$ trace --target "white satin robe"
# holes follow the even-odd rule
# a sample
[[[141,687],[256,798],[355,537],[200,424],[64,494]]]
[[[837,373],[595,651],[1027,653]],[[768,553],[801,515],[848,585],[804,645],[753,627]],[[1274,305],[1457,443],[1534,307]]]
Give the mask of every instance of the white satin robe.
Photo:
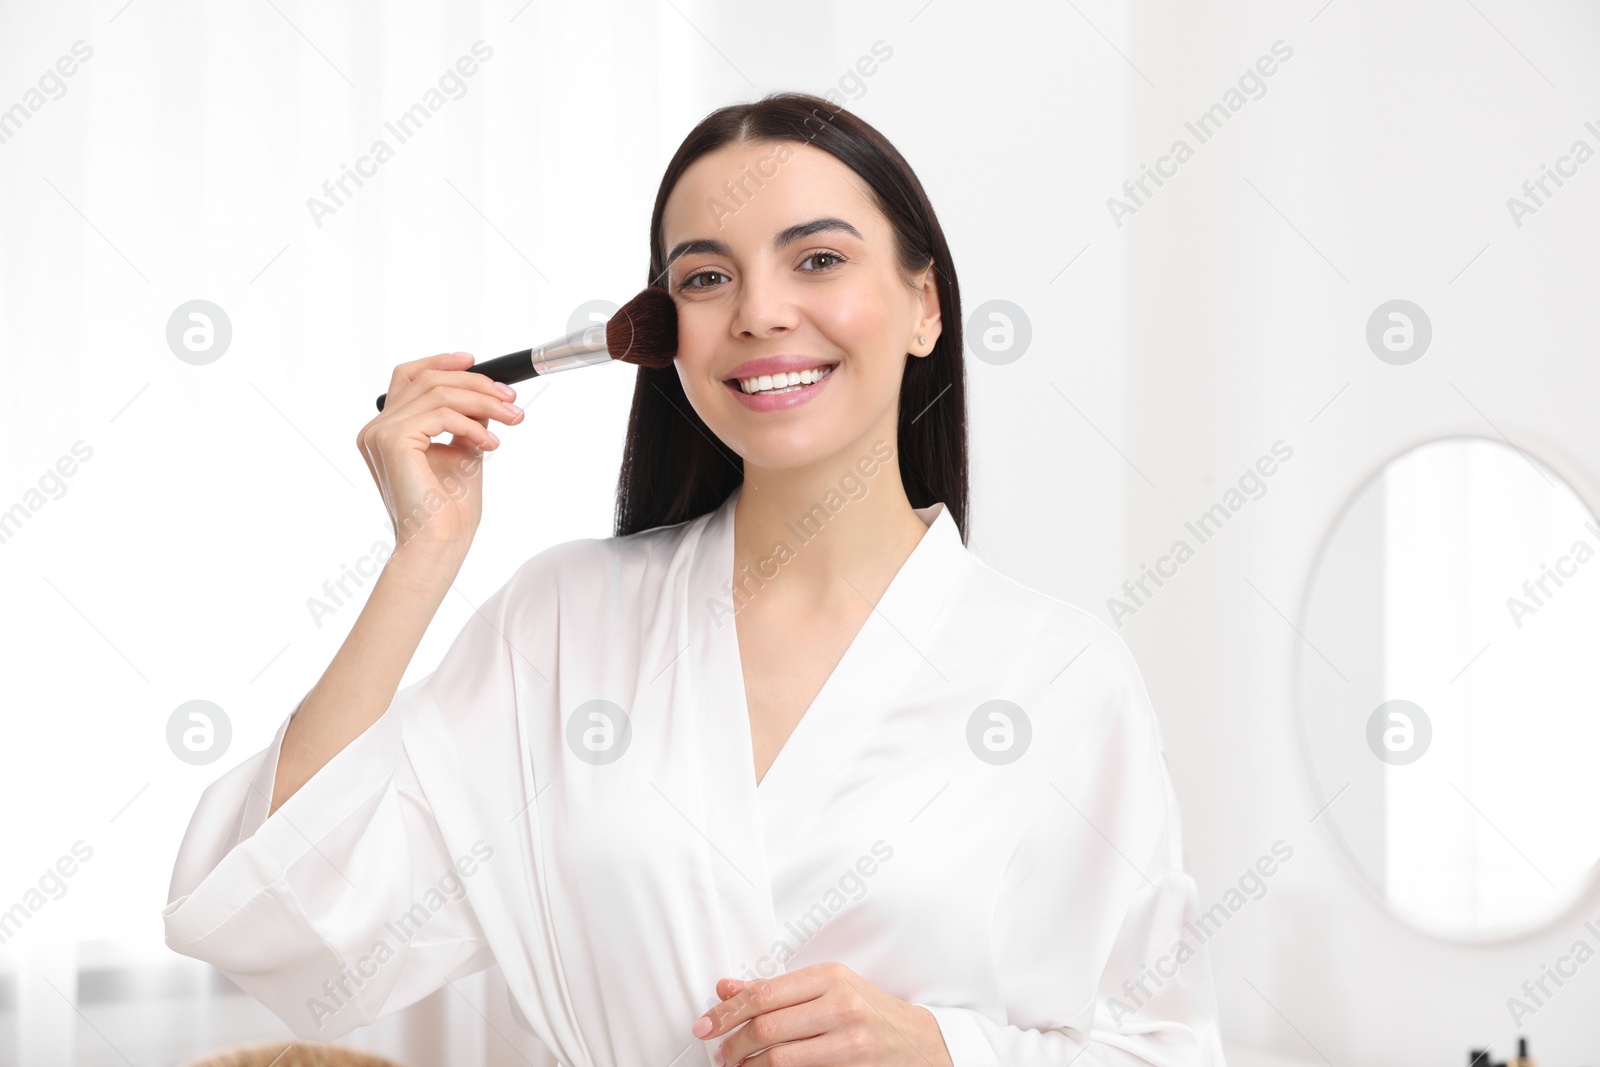
[[[304,1037],[328,1040],[496,962],[535,1034],[563,1064],[662,1067],[709,1061],[713,1045],[690,1034],[721,976],[750,978],[838,960],[885,991],[933,1012],[956,1067],[1096,1064],[1222,1065],[1211,974],[1196,928],[1197,887],[1184,868],[1179,818],[1155,718],[1133,657],[1113,631],[1088,613],[1017,584],[970,554],[942,503],[917,512],[929,526],[758,786],[730,594],[735,491],[716,511],[630,536],[561,543],[527,560],[469,621],[434,672],[399,691],[386,714],[267,817],[281,738],[207,788],[182,842],[163,919],[170,948],[212,963]],[[998,699],[1021,707],[1031,733],[1021,757],[1004,764],[978,758],[986,742],[1021,744],[1020,715],[971,723],[979,706]],[[582,706],[599,698],[623,709],[610,728]]]

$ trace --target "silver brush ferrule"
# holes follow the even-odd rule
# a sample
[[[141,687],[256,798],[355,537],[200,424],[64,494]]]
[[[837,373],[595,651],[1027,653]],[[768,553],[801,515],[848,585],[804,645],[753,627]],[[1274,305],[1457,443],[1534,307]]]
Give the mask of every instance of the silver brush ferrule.
[[[606,324],[597,323],[572,333],[561,339],[535,348],[530,352],[530,360],[535,373],[542,375],[607,362],[612,359],[606,344]]]

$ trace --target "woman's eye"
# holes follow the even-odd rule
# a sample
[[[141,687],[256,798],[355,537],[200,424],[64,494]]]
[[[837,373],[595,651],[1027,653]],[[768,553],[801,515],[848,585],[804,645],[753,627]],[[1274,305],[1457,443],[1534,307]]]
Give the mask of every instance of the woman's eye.
[[[683,278],[678,287],[680,291],[699,291],[715,287],[715,284],[697,284],[695,279],[720,277],[725,279],[729,277],[723,272],[712,269],[706,269],[689,274]],[[844,262],[844,257],[836,253],[825,251],[812,253],[802,260],[802,264],[821,259],[834,261],[824,266],[807,270],[806,273],[821,273],[835,269],[838,264]]]
[[[826,258],[839,262],[843,262],[843,257],[835,253],[823,251],[810,254],[802,263],[821,258]],[[832,267],[822,269],[832,269]]]
[[[707,276],[718,276],[727,277],[721,272],[713,270],[704,270],[686,276],[679,285],[680,290],[695,290],[709,287],[691,284],[695,279]]]

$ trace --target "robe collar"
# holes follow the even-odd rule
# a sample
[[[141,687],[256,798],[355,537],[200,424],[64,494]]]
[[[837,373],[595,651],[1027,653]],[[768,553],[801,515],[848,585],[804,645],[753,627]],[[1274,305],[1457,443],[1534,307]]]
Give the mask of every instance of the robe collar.
[[[748,784],[761,795],[779,791],[776,781],[786,781],[793,773],[826,773],[830,768],[847,769],[848,762],[830,758],[816,746],[828,737],[836,712],[876,701],[898,675],[892,668],[908,665],[939,670],[926,649],[926,639],[970,557],[947,506],[941,502],[915,510],[928,529],[889,584],[862,627],[759,784],[755,783],[748,713],[734,615],[738,601],[730,595],[734,561],[734,515],[742,484],[707,517],[703,541],[695,559],[694,592],[712,590],[690,607],[691,616],[697,615],[702,628],[693,633],[697,643],[705,640],[712,655],[711,669],[722,675],[743,741]],[[803,551],[802,532],[790,527],[789,549]],[[708,602],[713,598],[718,602],[714,611]],[[759,596],[759,585],[748,586]]]
[[[944,502],[916,509],[928,529],[900,568],[760,782],[755,781],[751,733],[731,595],[734,558],[734,510],[742,485],[721,506],[694,521],[693,557],[687,572],[687,653],[695,698],[708,840],[720,856],[714,864],[730,976],[749,978],[737,968],[768,953],[780,934],[775,912],[768,850],[787,848],[828,812],[826,799],[863,771],[859,757],[897,690],[918,672],[942,673],[931,647],[946,602],[973,561]],[[801,551],[797,534],[789,548]]]
[[[880,613],[894,617],[891,608],[936,608],[950,591],[962,565],[970,558],[956,523],[943,501],[913,510],[929,529],[892,580],[876,606],[875,616]],[[733,575],[735,506],[744,488],[737,486],[721,505],[693,522],[700,530],[690,582],[690,595],[700,597],[700,603],[691,605],[691,611],[702,610],[702,619],[711,622],[713,631],[729,630],[738,603],[731,591]],[[785,539],[792,551],[804,540],[803,532],[792,525]],[[711,611],[711,600],[716,600],[719,610]],[[932,621],[924,616],[922,623]]]

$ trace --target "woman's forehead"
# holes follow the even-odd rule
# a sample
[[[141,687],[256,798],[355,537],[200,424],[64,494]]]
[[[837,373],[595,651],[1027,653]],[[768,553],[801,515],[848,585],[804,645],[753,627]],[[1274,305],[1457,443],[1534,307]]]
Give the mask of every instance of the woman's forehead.
[[[867,241],[882,222],[871,195],[861,178],[832,155],[805,144],[763,142],[724,146],[694,161],[680,178],[669,195],[662,217],[661,246],[667,251],[684,242],[708,239],[735,245],[757,241],[764,245],[783,229],[818,218],[831,217],[849,221]]]

